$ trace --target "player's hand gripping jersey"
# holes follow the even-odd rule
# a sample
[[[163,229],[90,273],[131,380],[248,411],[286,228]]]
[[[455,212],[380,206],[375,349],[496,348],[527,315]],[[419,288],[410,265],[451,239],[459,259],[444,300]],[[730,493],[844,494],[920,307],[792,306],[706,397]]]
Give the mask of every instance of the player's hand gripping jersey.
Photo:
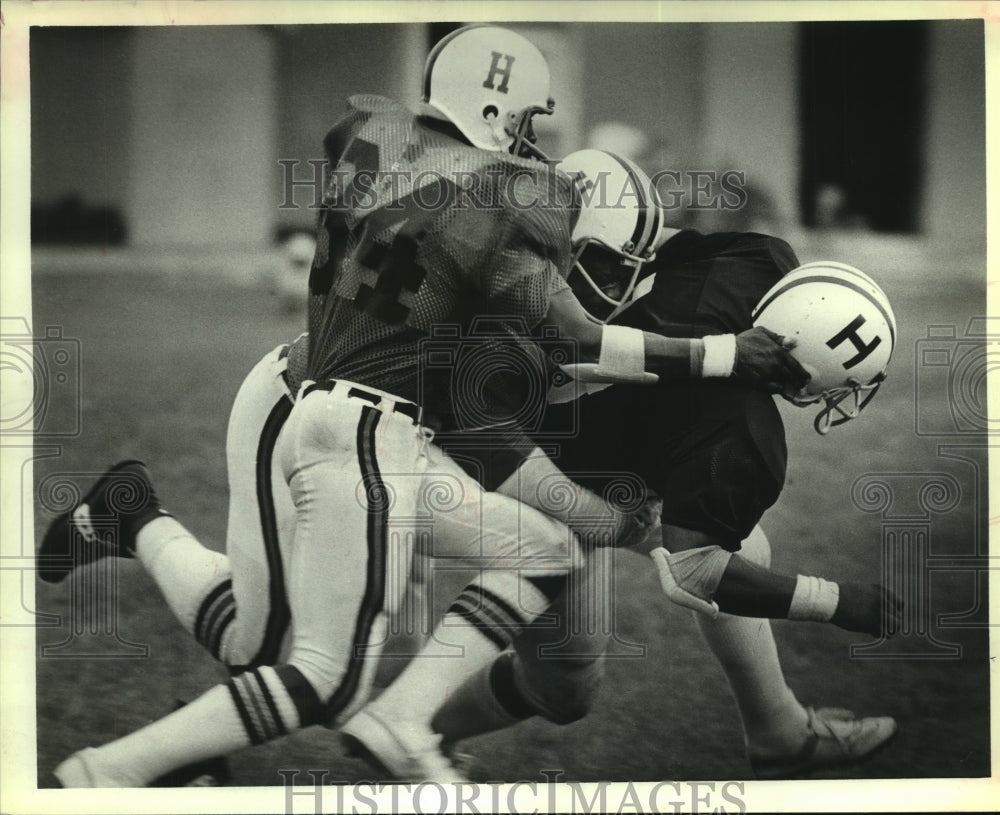
[[[446,424],[453,370],[421,371],[417,364],[422,341],[439,325],[467,327],[475,315],[503,315],[501,333],[513,338],[524,333],[544,318],[550,294],[566,287],[563,277],[569,264],[570,234],[574,216],[571,181],[542,163],[470,147],[451,124],[417,116],[395,102],[376,96],[352,96],[348,114],[327,134],[325,145],[331,169],[318,247],[310,279],[309,327],[312,344],[308,377],[316,381],[333,377],[359,381],[424,405],[432,426]]]

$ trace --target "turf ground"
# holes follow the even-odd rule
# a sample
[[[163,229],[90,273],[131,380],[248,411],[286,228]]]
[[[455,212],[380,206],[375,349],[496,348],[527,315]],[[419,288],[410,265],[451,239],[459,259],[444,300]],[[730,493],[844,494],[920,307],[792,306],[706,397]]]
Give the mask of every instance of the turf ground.
[[[35,461],[36,487],[55,473],[97,473],[119,458],[140,457],[150,464],[163,502],[208,546],[222,548],[227,500],[223,449],[228,409],[242,378],[263,353],[302,330],[302,314],[276,313],[274,296],[224,277],[169,270],[135,255],[113,264],[94,258],[56,264],[37,259],[32,291],[35,333],[50,325],[81,341],[81,398],[52,401],[47,420],[68,423],[79,408],[82,432],[63,443],[59,455]],[[984,314],[983,259],[974,257],[943,267],[898,270],[885,282],[902,331],[889,380],[864,417],[821,438],[811,430],[811,415],[783,407],[791,452],[786,492],[763,521],[774,547],[774,568],[853,580],[879,579],[883,530],[929,527],[931,560],[937,564],[985,552],[986,494],[975,467],[937,448],[944,443],[978,446],[960,452],[985,469],[982,436],[934,437],[915,434],[914,380],[928,381],[928,371],[914,366],[917,342],[932,324],[956,324],[961,335],[969,317]],[[540,770],[562,770],[567,781],[749,778],[737,713],[723,676],[698,636],[692,619],[662,598],[647,561],[632,553],[619,554],[616,626],[623,656],[627,643],[645,645],[645,658],[612,658],[596,710],[582,721],[562,728],[536,719],[465,743],[476,762],[475,780],[542,780]],[[899,657],[899,645],[852,658],[848,649],[866,638],[826,626],[778,622],[774,626],[789,684],[804,703],[850,707],[860,714],[893,714],[901,724],[897,740],[875,758],[848,771],[850,777],[980,777],[990,772],[989,679],[985,597],[976,593],[976,573],[938,568],[926,578],[930,602],[907,643],[925,658]],[[177,699],[189,700],[226,676],[175,621],[152,582],[136,561],[118,561],[114,633],[87,633],[95,625],[95,609],[73,609],[70,585],[36,584],[36,610],[61,617],[60,624],[39,626],[36,697],[39,784],[49,786],[52,768],[74,750],[121,736],[166,713]],[[360,760],[346,757],[335,735],[315,727],[280,743],[248,749],[231,757],[235,785],[279,784],[278,768],[326,769],[332,781],[371,779],[374,771]],[[852,503],[852,483],[866,473],[911,474],[889,478],[897,499],[885,519]],[[951,475],[960,493],[953,509],[925,514],[916,500],[920,484],[939,471]],[[919,408],[929,424],[953,424],[946,391],[921,391]],[[80,578],[81,597],[91,595],[102,571],[90,568]],[[35,518],[37,539],[53,515],[38,505]],[[939,615],[970,613],[961,625],[945,628]],[[961,647],[947,659],[933,641]],[[144,658],[123,658],[138,651],[132,644],[149,647]]]

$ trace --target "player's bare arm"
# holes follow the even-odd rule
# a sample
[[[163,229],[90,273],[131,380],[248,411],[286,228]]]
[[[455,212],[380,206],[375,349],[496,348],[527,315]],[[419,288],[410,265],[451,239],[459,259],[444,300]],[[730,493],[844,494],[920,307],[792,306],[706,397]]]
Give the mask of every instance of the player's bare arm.
[[[606,151],[587,149],[570,154],[557,165],[558,172],[574,181],[579,211],[570,235],[573,249],[568,278],[569,290],[551,293],[547,321],[580,343],[578,362],[563,369],[578,381],[597,383],[626,382],[652,384],[658,381],[729,377],[772,392],[797,393],[809,382],[810,375],[789,352],[795,344],[770,331],[753,330],[694,338],[678,333],[671,336],[617,324],[613,321],[630,307],[643,280],[649,281],[658,244],[678,231],[663,225],[663,208],[645,173],[631,161]],[[604,199],[595,190],[608,184],[621,196]],[[635,201],[635,207],[608,206],[609,201],[619,200],[626,195]]]
[[[550,298],[546,321],[577,341],[580,360],[577,365],[569,366],[576,379],[594,382],[613,382],[653,383],[660,379],[681,379],[732,376],[741,381],[775,392],[797,392],[809,382],[809,375],[789,352],[792,345],[768,329],[757,327],[739,334],[687,339],[667,337],[646,331],[602,324],[591,317],[570,289],[565,289]]]

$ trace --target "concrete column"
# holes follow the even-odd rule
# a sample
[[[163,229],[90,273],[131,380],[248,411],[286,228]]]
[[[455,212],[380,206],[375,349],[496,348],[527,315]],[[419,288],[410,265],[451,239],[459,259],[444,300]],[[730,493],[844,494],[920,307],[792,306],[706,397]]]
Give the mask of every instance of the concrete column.
[[[704,156],[711,166],[707,169],[745,171],[748,188],[758,186],[771,197],[779,220],[785,223],[798,221],[797,193],[800,139],[797,90],[797,33],[795,23],[733,24],[706,25],[702,68],[704,117],[703,122]]]
[[[646,144],[629,155],[650,173],[666,169],[684,171],[701,165],[703,159],[702,128],[703,106],[701,81],[705,34],[709,27],[701,24],[650,24],[645,25],[587,24],[579,26],[583,33],[582,57],[586,73],[577,93],[581,96],[586,133],[581,134],[581,142],[572,147],[590,146],[615,150],[617,145],[601,143],[591,131],[595,126],[615,122],[635,128],[645,136]]]
[[[924,181],[921,214],[922,229],[931,237],[953,237],[963,242],[975,241],[977,248],[985,248],[985,217],[986,211],[984,29],[982,20],[936,21],[930,29],[927,82],[927,120]]]
[[[127,212],[132,245],[144,247],[263,246],[268,243],[279,213],[268,181],[275,176],[277,123],[275,45],[271,34],[260,28],[209,26],[198,28],[145,28],[137,31],[133,41],[130,98],[132,129],[127,158],[129,175]]]

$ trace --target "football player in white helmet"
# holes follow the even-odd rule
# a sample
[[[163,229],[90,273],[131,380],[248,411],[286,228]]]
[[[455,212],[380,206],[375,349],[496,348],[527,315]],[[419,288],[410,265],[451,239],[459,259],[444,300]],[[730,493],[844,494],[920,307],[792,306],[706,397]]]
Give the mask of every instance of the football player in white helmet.
[[[897,336],[896,320],[890,304],[882,289],[868,275],[849,265],[821,260],[801,266],[785,276],[761,298],[753,314],[754,324],[766,326],[777,333],[795,340],[793,353],[810,373],[810,382],[798,392],[787,394],[786,399],[800,406],[822,403],[823,407],[815,420],[815,430],[824,435],[833,427],[855,418],[875,395],[884,380]]]
[[[644,264],[652,258],[663,227],[664,211],[649,178],[634,162],[604,150],[586,149],[569,154],[556,166],[577,180],[582,201],[581,211],[573,230],[573,265],[569,276],[579,275],[592,294],[607,306],[598,310],[603,322],[608,322],[630,302]],[[597,253],[603,253],[609,262],[595,265],[594,274],[589,273],[580,260],[585,251],[590,259]],[[632,206],[623,206],[628,200]]]
[[[552,115],[555,103],[550,94],[550,71],[545,58],[534,44],[516,32],[492,25],[474,25],[460,28],[441,39],[430,52],[425,64],[423,86],[424,112],[442,116],[455,125],[472,145],[484,150],[509,152],[515,155],[545,157],[534,145],[536,141],[531,119],[535,114]]]
[[[431,212],[382,192],[375,208],[350,195],[350,182],[326,208],[310,282],[308,378],[315,382],[300,393],[281,431],[281,452],[270,448],[292,490],[322,491],[323,499],[296,500],[295,541],[284,569],[294,633],[287,662],[258,665],[148,728],[94,750],[80,751],[61,765],[61,781],[74,786],[140,786],[184,762],[272,739],[312,723],[333,722],[364,701],[375,662],[344,658],[358,651],[343,641],[357,633],[357,648],[381,645],[379,634],[405,580],[393,583],[375,565],[357,580],[346,578],[342,548],[368,544],[367,556],[378,563],[389,511],[402,512],[400,495],[416,501],[417,478],[394,492],[381,489],[380,473],[431,475],[415,459],[430,457],[459,481],[463,507],[474,513],[481,489],[459,473],[419,428],[448,409],[444,385],[432,401],[419,391],[417,340],[434,325],[465,320],[469,307],[455,292],[470,290],[484,312],[522,315],[528,327],[543,317],[547,302],[571,309],[575,301],[559,278],[568,266],[571,214],[565,210],[460,212],[451,200]],[[576,546],[562,526],[524,506],[508,512],[483,512],[486,529],[452,516],[464,534],[438,539],[481,558],[486,545],[508,569],[495,568],[486,576],[505,585],[495,592],[470,584],[449,609],[449,644],[462,632],[465,660],[425,660],[422,667],[437,677],[491,658],[536,613],[519,605],[527,596],[552,597],[552,580],[565,573],[565,551]],[[57,518],[43,542],[41,558],[66,556],[52,580],[104,553],[131,556],[175,570],[218,571],[216,559],[194,560],[190,554],[200,545],[161,512],[145,471],[129,462],[105,475],[73,510]],[[331,165],[356,178],[364,171],[433,170],[447,193],[448,171],[460,166],[520,170],[527,162],[515,156],[491,156],[465,143],[488,137],[452,108],[457,130],[436,128],[388,99],[356,96],[348,113],[326,137]],[[632,374],[647,380],[646,364],[666,377],[702,370],[703,341],[667,338],[625,328],[608,332],[586,321],[599,360],[579,369],[607,381]],[[535,105],[531,93],[509,108],[478,112],[493,134],[491,152],[523,151]],[[189,626],[208,625],[207,641],[221,646],[223,620],[239,618],[224,586],[217,606],[198,592],[186,592],[182,617]],[[770,376],[795,364],[765,328],[754,328],[745,342],[761,366],[752,376]],[[524,53],[499,52],[484,69],[497,94],[512,93]],[[104,550],[96,546],[102,536],[83,522],[92,505],[117,520],[123,536]],[[110,507],[108,496],[119,483],[137,481],[149,500],[141,507]],[[457,33],[430,62],[429,105],[447,103],[433,91],[434,65],[480,28]],[[347,465],[336,465],[327,454],[333,427],[347,439],[336,451],[361,447]],[[445,692],[446,682],[430,681],[404,709],[415,719],[428,718],[426,686]],[[533,557],[529,539],[546,548],[529,572],[516,568],[520,558]],[[95,542],[81,560],[68,551],[76,534]],[[417,732],[422,751],[435,754],[437,743],[430,730]],[[483,495],[484,508],[514,505],[507,496]],[[516,543],[519,554],[505,559],[499,549]],[[359,570],[367,558],[361,550],[350,562]],[[356,491],[361,477],[379,489]],[[286,405],[280,382],[274,382],[278,404]],[[457,212],[468,220],[457,228],[449,217]],[[438,762],[438,781],[454,777]],[[389,466],[384,472],[377,467],[376,452]],[[387,426],[404,441],[393,444]],[[307,477],[317,467],[325,478]],[[470,234],[481,241],[470,249]]]
[[[856,719],[847,710],[803,708],[784,680],[767,617],[823,621],[876,636],[893,627],[899,611],[897,599],[878,585],[838,584],[815,577],[785,577],[769,571],[770,545],[756,521],[779,496],[785,467],[784,432],[771,397],[732,381],[716,380],[638,388],[622,384],[580,399],[579,436],[559,439],[563,452],[557,463],[570,478],[594,487],[593,473],[635,472],[661,497],[664,544],[653,556],[667,597],[696,611],[701,630],[727,674],[743,720],[749,760],[758,778],[784,777],[862,759],[890,740],[897,728],[891,717]],[[584,229],[573,233],[586,246],[578,258],[575,292],[581,301],[627,324],[670,334],[716,336],[751,325],[753,308],[776,280],[799,264],[787,243],[762,235],[727,234],[710,236],[667,229],[655,259],[648,243],[633,240],[644,233],[637,219],[619,221],[616,213],[581,220]],[[490,667],[453,694],[435,717],[435,726],[449,742],[539,714],[559,723],[572,721],[586,714],[599,685],[605,639],[584,634],[567,643],[565,629],[532,629]],[[517,472],[516,494],[530,503],[551,472],[549,463],[528,457]],[[564,166],[592,179],[613,164],[575,153]],[[584,583],[610,573],[599,561],[608,551],[592,549]],[[550,655],[564,649],[573,658],[537,659],[544,646]],[[622,309],[638,277],[636,305]],[[572,622],[566,605],[553,608],[565,624]],[[562,423],[556,409],[548,417],[553,430]]]
[[[431,643],[452,658],[414,662],[423,687],[444,689],[491,658],[551,600],[572,563],[573,535],[562,524],[505,496],[485,491],[432,441],[433,432],[450,422],[452,378],[445,372],[428,383],[419,376],[423,341],[440,325],[465,325],[475,311],[497,318],[510,345],[532,346],[526,332],[544,318],[549,297],[564,290],[573,212],[569,207],[517,209],[511,179],[524,179],[516,189],[549,193],[551,180],[571,199],[572,183],[544,164],[507,153],[529,136],[532,94],[515,90],[539,71],[540,54],[522,38],[494,28],[458,31],[428,61],[429,103],[447,107],[448,127],[381,96],[357,95],[323,141],[331,170],[308,287],[309,362],[293,405],[280,394],[281,430],[272,434],[268,461],[277,466],[296,514],[288,536],[271,541],[278,550],[271,586],[282,585],[291,647],[278,658],[279,630],[267,664],[241,665],[239,674],[147,728],[71,756],[54,771],[64,786],[142,786],[188,762],[221,755],[316,724],[335,726],[365,704],[390,621],[397,619],[410,582],[412,551],[420,534],[400,531],[399,522],[418,524],[433,505],[437,554],[473,570],[469,584],[454,595],[441,625],[448,631]],[[220,572],[218,559],[191,556],[204,548],[160,508],[145,468],[131,461],[111,468],[71,510],[54,520],[41,545],[40,560],[65,558],[47,577],[54,580],[103,553],[136,557],[163,575],[165,562],[207,588],[204,571]],[[513,96],[517,109],[479,111],[494,134],[491,142],[436,84],[441,76],[470,69],[453,58],[478,54],[487,42],[499,47],[479,82],[493,81],[492,97]],[[190,628],[210,627],[204,642],[223,653],[224,633],[242,625],[230,590],[221,581],[207,598],[188,590],[174,608]],[[423,759],[419,780],[460,781],[437,750],[438,738],[427,728],[411,735],[410,745]],[[488,202],[479,208],[464,207],[456,195],[458,173],[476,178]],[[114,503],[121,484],[132,484],[147,499],[139,505]],[[119,537],[87,522],[92,512],[116,520]],[[399,185],[372,192],[364,182],[391,173]],[[428,495],[447,488],[455,499],[442,505]],[[82,557],[72,541],[80,535],[94,544]],[[273,468],[258,461],[261,475],[273,482]],[[670,352],[687,348],[660,337]],[[283,390],[267,364],[274,390]]]
[[[651,278],[657,246],[679,231],[664,225],[664,210],[651,179],[634,162],[605,150],[585,149],[570,154],[558,163],[558,168],[574,178],[580,193],[580,214],[572,231],[573,255],[568,277],[575,299],[582,303],[589,319],[604,326],[604,332],[622,323],[613,319],[632,301],[639,282]],[[763,372],[763,360],[770,352],[772,343],[782,343],[778,335],[762,324],[763,334],[755,335],[749,325],[739,332],[700,338],[702,343],[692,346],[691,373],[694,378],[732,376],[745,383],[778,392],[789,384],[796,392],[806,386],[809,375],[791,353],[777,357],[767,373]],[[563,366],[576,380],[559,391],[555,401],[564,401],[568,392],[598,390],[587,383],[610,383],[594,365]],[[695,336],[675,329],[663,333],[654,328],[652,332],[678,338]],[[559,322],[563,314],[551,309],[548,320]],[[633,381],[638,383],[656,381],[637,374]]]

